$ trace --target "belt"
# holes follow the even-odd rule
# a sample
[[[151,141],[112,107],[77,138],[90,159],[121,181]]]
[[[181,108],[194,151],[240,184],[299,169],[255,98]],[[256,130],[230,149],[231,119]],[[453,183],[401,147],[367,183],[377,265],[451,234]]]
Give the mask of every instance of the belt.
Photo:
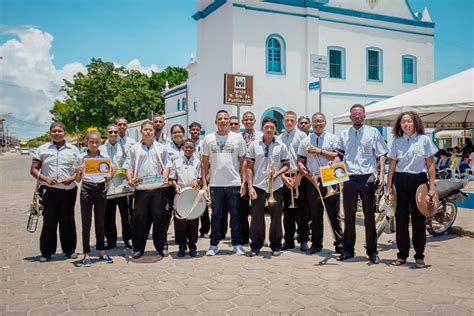
[[[103,182],[98,183],[88,182],[83,182],[82,184],[86,186],[93,187],[97,187],[97,188],[101,187],[105,187],[105,181]]]
[[[360,178],[369,177],[373,174],[364,174],[360,175],[349,175],[349,178],[353,178],[356,179]]]

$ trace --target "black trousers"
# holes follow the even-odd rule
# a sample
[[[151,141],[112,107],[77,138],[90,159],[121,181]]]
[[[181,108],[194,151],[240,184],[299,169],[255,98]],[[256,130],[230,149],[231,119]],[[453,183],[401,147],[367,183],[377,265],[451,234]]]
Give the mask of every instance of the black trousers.
[[[265,208],[265,203],[269,193],[259,188],[254,187],[257,193],[257,199],[251,201],[251,213],[250,236],[252,241],[250,245],[252,251],[259,251],[263,246],[265,239],[265,234],[266,230],[265,225],[265,216],[264,212]],[[282,188],[274,191],[274,197],[276,201],[273,205],[268,206],[271,220],[269,234],[270,248],[275,251],[279,251],[282,245],[281,243],[283,234],[282,227],[282,207],[283,205]]]
[[[240,196],[239,212],[240,232],[241,244],[244,245],[249,243],[250,226],[249,222],[250,208],[250,197],[248,191],[247,191],[245,195],[241,197]],[[227,222],[227,216],[225,219],[226,219]]]
[[[395,173],[394,182],[397,194],[396,225],[396,237],[397,247],[399,251],[397,257],[404,260],[408,259],[410,246],[409,225],[411,216],[413,246],[415,251],[414,259],[424,259],[424,252],[426,244],[426,218],[419,210],[416,203],[416,191],[419,185],[427,183],[427,177],[425,173],[416,174],[402,173]]]
[[[77,240],[76,229],[74,215],[74,208],[76,200],[77,190],[77,186],[69,190],[48,187],[44,186],[39,189],[44,190],[43,197],[44,213],[43,211],[44,221],[40,237],[40,251],[43,256],[50,256],[55,254],[57,245],[57,235],[58,223],[59,225],[59,231],[60,241],[63,253],[68,255],[75,252]]]
[[[131,226],[130,221],[131,215],[129,207],[128,197],[124,196],[126,197],[121,197],[112,199],[108,199],[106,204],[105,219],[105,236],[107,240],[108,245],[116,246],[117,242],[116,210],[118,206],[121,219],[122,233],[122,238],[124,243],[128,243],[132,239],[131,232]]]
[[[150,218],[153,225],[153,242],[156,250],[159,251],[163,250],[165,245],[167,233],[166,226],[166,213],[165,209],[166,203],[165,193],[164,189],[156,189],[152,190],[135,190],[134,196],[133,231],[133,251],[135,252],[139,251],[144,252],[150,228],[149,225]]]
[[[298,242],[300,243],[308,241],[309,237],[309,224],[308,215],[305,211],[303,206],[304,202],[305,202],[301,193],[306,190],[306,182],[302,181],[299,187],[300,196],[294,200],[296,208],[290,208],[291,202],[291,190],[284,185],[282,189],[283,199],[283,207],[284,216],[283,220],[284,230],[284,239],[286,244],[294,245],[294,237],[296,230],[296,222],[298,225]]]
[[[210,223],[210,219],[208,207],[206,206],[205,212],[201,215],[200,220],[200,224],[199,233],[202,235],[208,234],[210,231],[211,224]]]
[[[93,183],[83,182],[81,188],[80,199],[82,226],[82,231],[83,253],[86,254],[91,252],[90,245],[90,234],[92,219],[92,212],[94,212],[94,219],[96,242],[96,250],[105,250],[104,232],[104,228],[107,197],[106,199],[107,191],[104,183],[95,184]]]
[[[374,212],[375,208],[375,177],[370,174],[365,175],[356,175],[350,176],[350,180],[344,183],[343,194],[343,200],[345,220],[345,225],[343,237],[343,244],[344,250],[354,254],[354,250],[356,239],[356,217],[358,196],[362,201],[367,249],[366,251],[367,255],[377,254],[377,240],[375,222],[375,216]]]
[[[180,219],[175,216],[174,219],[175,241],[178,245],[180,249],[186,250],[188,246],[189,250],[197,250],[196,245],[198,238],[198,233],[199,219],[189,220],[184,219]]]
[[[324,209],[318,192],[315,186],[308,181],[306,193],[307,197],[307,204],[310,210],[312,237],[312,246],[322,250],[323,246],[324,220]],[[324,199],[332,229],[334,233],[334,246],[338,247],[338,246],[342,245],[342,231],[339,213],[340,201],[340,193]],[[320,181],[320,188],[323,198],[327,192],[327,187],[323,187]]]

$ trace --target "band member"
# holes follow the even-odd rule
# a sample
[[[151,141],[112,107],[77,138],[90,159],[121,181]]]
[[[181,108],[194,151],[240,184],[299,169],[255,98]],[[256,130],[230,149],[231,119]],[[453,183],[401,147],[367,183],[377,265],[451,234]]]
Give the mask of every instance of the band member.
[[[375,208],[375,187],[376,185],[375,174],[377,170],[377,158],[379,158],[380,166],[377,185],[382,187],[384,183],[384,163],[385,159],[384,155],[389,151],[384,139],[376,128],[364,125],[365,115],[365,108],[359,104],[354,104],[350,110],[350,116],[352,123],[352,127],[342,132],[341,139],[341,145],[344,152],[344,160],[350,180],[344,183],[343,194],[344,215],[345,221],[343,239],[343,253],[340,257],[341,261],[354,257],[354,249],[356,238],[355,226],[358,196],[362,201],[362,206],[364,214],[364,220],[366,236],[367,254],[371,263],[378,264],[380,260],[377,249],[377,241],[374,210]]]
[[[128,127],[128,123],[126,119],[122,117],[116,119],[115,124],[117,125],[119,133],[118,134],[117,141],[120,145],[124,146],[127,151],[136,143],[135,139],[126,135],[126,131]]]
[[[236,116],[231,116],[229,119],[229,123],[230,131],[234,132],[235,133],[239,133],[240,131],[240,125],[239,118]]]
[[[128,203],[129,197],[125,196],[107,200],[105,213],[104,228],[107,241],[107,249],[115,248],[117,244],[116,210],[118,205],[121,219],[122,231],[122,238],[124,243],[127,248],[131,249],[131,232],[130,217]],[[116,124],[109,124],[106,129],[108,139],[103,145],[99,147],[99,151],[110,159],[112,164],[117,170],[111,181],[106,184],[109,188],[111,184],[120,185],[125,177],[125,171],[122,167],[126,157],[127,151],[124,145],[119,144],[118,137],[119,130]]]
[[[171,140],[166,143],[165,148],[168,154],[170,165],[177,159],[183,156],[184,154],[182,146],[183,146],[183,139],[185,131],[184,127],[178,124],[174,124],[170,129],[171,133]],[[166,232],[168,231],[169,225],[173,214],[174,206],[174,200],[176,193],[174,186],[170,186],[165,189],[166,193],[166,201],[167,205],[166,210]],[[168,252],[168,242],[165,243],[164,253],[167,254]],[[155,131],[155,138],[156,136],[156,129]]]
[[[240,198],[239,216],[240,224],[241,244],[245,245],[249,243],[249,234],[250,230],[249,226],[250,204],[250,198],[248,192]],[[254,128],[255,122],[256,124],[255,115],[250,111],[248,111],[243,114],[242,119],[242,123],[244,126],[244,131],[242,132],[242,136],[248,148],[253,140],[259,139],[263,136],[262,132],[258,131]]]
[[[201,161],[202,141],[200,138],[202,127],[201,123],[196,122],[192,122],[189,126],[188,132],[191,140],[195,143],[195,148],[194,155]],[[210,229],[210,218],[208,208],[206,206],[206,210],[200,218],[200,224],[199,235],[203,238],[208,236]]]
[[[164,145],[170,140],[168,138],[164,131],[165,124],[165,120],[164,116],[159,115],[155,115],[153,119],[154,129],[154,140]]]
[[[393,132],[394,139],[387,158],[391,158],[387,183],[389,199],[393,198],[391,188],[394,182],[397,194],[396,225],[396,239],[398,251],[397,259],[392,263],[397,266],[406,264],[410,248],[409,225],[409,219],[411,219],[413,246],[415,250],[415,268],[422,268],[426,266],[424,260],[424,253],[426,242],[426,218],[419,210],[416,203],[416,192],[419,185],[428,183],[430,187],[426,202],[431,203],[431,199],[435,193],[435,176],[434,155],[438,150],[429,137],[425,135],[422,120],[418,114],[410,111],[401,113],[396,120]]]
[[[298,129],[303,132],[307,135],[309,135],[309,130],[311,126],[310,123],[310,119],[306,116],[300,116],[298,119]]]
[[[229,116],[228,112],[224,110],[217,111],[215,122],[217,126],[217,131],[208,135],[204,138],[202,152],[202,173],[203,189],[207,190],[208,187],[207,180],[208,173],[210,172],[210,180],[209,184],[212,203],[212,210],[210,246],[207,255],[215,255],[218,251],[218,245],[221,235],[220,229],[223,210],[227,207],[230,213],[231,219],[231,233],[233,249],[239,255],[244,255],[245,253],[240,241],[240,225],[238,216],[239,202],[239,198],[245,194],[246,190],[245,177],[242,181],[239,171],[245,169],[244,159],[246,148],[245,143],[240,135],[229,130]]]
[[[282,250],[295,248],[294,236],[296,231],[296,222],[298,225],[298,240],[300,244],[300,250],[306,252],[308,248],[309,228],[307,213],[305,213],[303,206],[303,201],[301,195],[294,199],[296,208],[290,208],[292,197],[292,189],[299,188],[299,192],[305,190],[305,187],[300,186],[302,176],[295,172],[297,176],[290,176],[290,173],[283,174],[282,179],[284,184],[283,191],[284,215],[283,223],[284,227],[284,242]],[[278,137],[278,141],[282,142],[287,146],[290,157],[290,170],[297,170],[297,153],[300,142],[306,137],[306,133],[299,131],[296,127],[296,122],[297,116],[295,112],[291,111],[285,112],[283,122],[285,129]]]
[[[298,151],[298,164],[300,172],[305,176],[308,181],[306,189],[307,194],[305,204],[308,205],[311,219],[312,242],[312,246],[308,249],[307,254],[313,254],[321,251],[323,247],[324,211],[323,205],[316,187],[318,186],[322,196],[325,197],[328,191],[327,188],[322,186],[320,171],[320,167],[327,166],[328,163],[338,159],[338,154],[335,152],[340,150],[339,138],[335,135],[325,131],[326,121],[325,115],[321,113],[315,113],[312,117],[312,125],[314,132],[305,138],[300,144]],[[340,199],[340,195],[336,194],[324,199],[325,204],[335,238],[334,244],[336,253],[342,254],[342,232],[339,213]]]
[[[55,122],[51,124],[49,131],[52,139],[51,142],[41,145],[34,155],[30,171],[31,175],[40,181],[40,192],[43,192],[44,222],[40,237],[41,262],[49,261],[56,251],[57,241],[57,228],[59,223],[59,229],[61,246],[63,251],[66,256],[74,260],[79,256],[75,252],[77,239],[74,215],[74,207],[76,199],[77,187],[75,181],[76,166],[79,153],[78,149],[74,146],[67,143],[64,138],[65,134],[65,126],[60,122]]]
[[[148,220],[151,217],[153,225],[153,242],[158,255],[165,256],[164,248],[167,236],[166,221],[166,204],[165,189],[161,188],[149,189],[140,189],[140,182],[155,184],[155,183],[162,184],[166,183],[169,175],[169,167],[168,154],[163,145],[154,141],[154,124],[150,121],[146,121],[141,124],[141,129],[142,141],[134,145],[130,150],[124,163],[123,168],[127,170],[126,175],[130,186],[135,186],[134,201],[135,206],[133,216],[132,225],[133,256],[135,259],[141,257],[144,252],[149,231]]]
[[[83,173],[85,160],[91,158],[107,158],[100,153],[99,148],[101,141],[101,134],[97,131],[91,131],[86,134],[85,138],[85,142],[88,148],[85,153],[80,154],[79,159],[79,166],[77,167],[76,180],[78,182],[82,181],[80,196],[80,200],[82,224],[83,262],[83,267],[90,267],[92,263],[90,256],[90,234],[92,218],[92,212],[94,212],[94,218],[96,241],[96,249],[99,253],[99,261],[109,263],[113,263],[113,259],[105,253],[104,227],[107,197],[106,181],[110,181],[112,177],[106,177],[99,175],[90,175]],[[112,165],[111,174],[115,173],[115,169]]]
[[[194,155],[195,147],[194,140],[188,139],[183,142],[184,155],[173,161],[172,174],[174,188],[178,195],[184,187],[190,187],[197,189],[199,185],[199,180],[201,176],[201,161]],[[189,255],[193,257],[197,256],[196,244],[198,239],[198,233],[199,219],[190,220],[182,219],[176,217],[174,218],[175,240],[179,247],[178,257],[184,257],[187,248],[189,248]]]
[[[251,210],[251,217],[250,236],[252,241],[250,247],[251,247],[250,256],[257,256],[264,244],[265,238],[265,217],[264,212],[266,199],[270,197],[276,201],[269,200],[269,208],[271,220],[270,228],[269,232],[270,246],[273,255],[277,256],[281,254],[281,243],[283,235],[281,218],[283,202],[282,191],[283,183],[280,176],[288,170],[289,166],[289,155],[287,147],[282,143],[275,140],[275,133],[277,125],[276,119],[272,117],[265,117],[262,122],[263,136],[251,143],[248,149],[246,157],[247,161],[247,168],[246,168],[249,193],[252,201]]]

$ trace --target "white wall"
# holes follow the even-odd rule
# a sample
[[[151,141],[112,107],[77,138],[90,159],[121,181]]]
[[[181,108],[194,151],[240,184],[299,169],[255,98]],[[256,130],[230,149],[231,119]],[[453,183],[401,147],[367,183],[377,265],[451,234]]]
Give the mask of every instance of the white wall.
[[[180,103],[180,111],[184,109],[183,108],[182,102],[184,98],[186,101],[186,90],[179,90],[181,91],[171,93],[170,96],[166,96],[165,99],[165,113],[170,113],[178,111],[177,106],[177,102],[179,99]]]

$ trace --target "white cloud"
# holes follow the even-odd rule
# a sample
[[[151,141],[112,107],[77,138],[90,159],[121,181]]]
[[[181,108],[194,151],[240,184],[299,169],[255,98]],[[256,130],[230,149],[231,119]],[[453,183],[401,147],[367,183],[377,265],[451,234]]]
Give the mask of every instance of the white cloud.
[[[26,139],[43,134],[51,121],[51,115],[49,111],[53,106],[55,99],[64,99],[65,93],[58,91],[63,84],[63,79],[72,80],[74,74],[80,71],[86,72],[85,66],[77,61],[65,65],[61,68],[57,68],[53,63],[54,57],[51,52],[54,37],[50,34],[34,27],[8,28],[2,27],[3,34],[15,36],[0,45],[0,95],[0,114],[12,113],[14,117],[21,120],[14,122],[17,137]],[[153,64],[149,67],[142,65],[138,59],[134,59],[127,64],[126,69],[135,69],[150,75],[152,71],[159,71],[158,67]]]

